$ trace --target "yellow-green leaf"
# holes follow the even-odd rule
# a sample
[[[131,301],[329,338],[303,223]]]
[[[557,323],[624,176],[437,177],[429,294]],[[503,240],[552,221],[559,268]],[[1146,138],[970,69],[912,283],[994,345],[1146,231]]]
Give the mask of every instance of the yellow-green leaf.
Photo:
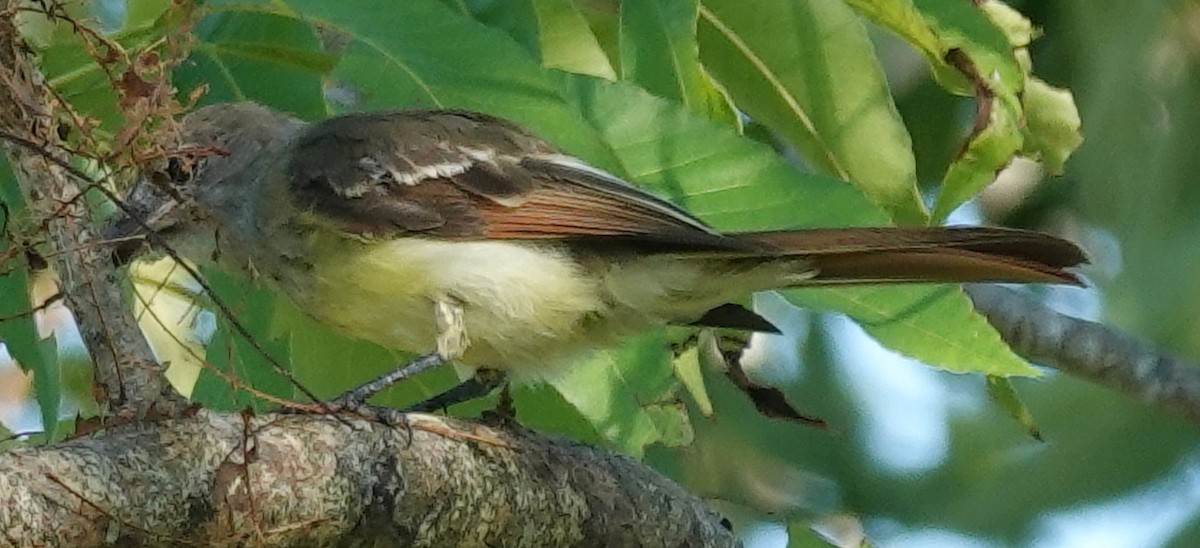
[[[616,73],[604,52],[600,47],[587,22],[570,0],[532,0],[538,23],[539,38],[542,61],[545,66],[607,79],[616,79]]]

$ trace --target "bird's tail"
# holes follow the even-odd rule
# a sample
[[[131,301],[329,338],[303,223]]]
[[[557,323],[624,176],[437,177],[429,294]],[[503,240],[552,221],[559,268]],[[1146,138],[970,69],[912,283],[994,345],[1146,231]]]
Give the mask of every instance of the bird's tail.
[[[1042,233],[1015,229],[979,227],[933,227],[929,228],[887,228],[819,229],[740,233],[730,235],[771,256],[786,257],[803,257],[816,273],[798,285],[910,282],[958,283],[971,282],[1057,283],[1082,285],[1081,279],[1066,269],[1088,261],[1082,250],[1068,241]]]

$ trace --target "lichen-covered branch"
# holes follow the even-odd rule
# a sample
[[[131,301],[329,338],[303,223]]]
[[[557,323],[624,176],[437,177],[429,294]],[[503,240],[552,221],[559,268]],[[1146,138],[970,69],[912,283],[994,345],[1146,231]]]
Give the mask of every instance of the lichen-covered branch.
[[[55,101],[36,66],[27,45],[22,42],[16,23],[18,1],[0,0],[0,131],[21,140],[22,146],[11,140],[0,140],[31,209],[45,228],[62,288],[95,364],[96,378],[104,393],[104,403],[114,415],[131,418],[146,416],[153,411],[162,415],[172,415],[185,408],[185,403],[168,385],[121,295],[114,266],[94,231],[80,186],[58,165],[67,159],[67,153],[58,145],[56,133]]]
[[[19,449],[0,455],[0,477],[5,503],[0,506],[0,542],[21,546],[170,545],[256,545],[301,546],[346,545],[441,546],[735,546],[737,541],[708,506],[663,476],[632,459],[568,441],[541,436],[512,424],[484,425],[429,415],[410,415],[409,430],[345,416],[297,415],[237,415],[201,411],[193,417],[118,428],[51,447]]]
[[[1146,403],[1178,414],[1200,425],[1200,366],[1166,354],[1161,350],[1104,325],[1067,316],[1054,311],[1035,299],[999,286],[976,285],[967,287],[967,292],[979,310],[1018,354],[1030,360],[1132,395]]]

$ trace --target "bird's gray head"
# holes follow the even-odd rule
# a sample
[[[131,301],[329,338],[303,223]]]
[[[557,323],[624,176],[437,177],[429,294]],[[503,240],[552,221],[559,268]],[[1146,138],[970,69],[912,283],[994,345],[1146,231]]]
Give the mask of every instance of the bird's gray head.
[[[127,195],[125,204],[130,213],[114,225],[108,236],[119,240],[116,255],[120,261],[125,262],[144,247],[141,240],[148,230],[158,233],[168,244],[183,245],[201,235],[210,239],[214,226],[236,221],[235,216],[250,214],[247,204],[253,200],[264,173],[279,156],[279,152],[303,124],[299,120],[255,103],[244,102],[206,106],[188,115],[182,122],[181,145],[158,169],[144,174]]]

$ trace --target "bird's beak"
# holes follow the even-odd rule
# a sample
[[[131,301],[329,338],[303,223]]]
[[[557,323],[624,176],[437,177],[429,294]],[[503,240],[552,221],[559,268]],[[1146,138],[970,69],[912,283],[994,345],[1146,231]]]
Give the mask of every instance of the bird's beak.
[[[104,235],[104,239],[112,244],[114,263],[119,266],[127,264],[141,251],[147,231],[129,215],[125,215],[109,226]]]
[[[120,266],[127,264],[138,255],[145,251],[147,244],[147,236],[152,233],[160,234],[170,231],[178,222],[176,212],[178,205],[175,200],[151,189],[149,184],[141,184],[131,193],[124,203],[123,214],[108,227],[104,233],[105,241],[112,243],[114,263]]]

